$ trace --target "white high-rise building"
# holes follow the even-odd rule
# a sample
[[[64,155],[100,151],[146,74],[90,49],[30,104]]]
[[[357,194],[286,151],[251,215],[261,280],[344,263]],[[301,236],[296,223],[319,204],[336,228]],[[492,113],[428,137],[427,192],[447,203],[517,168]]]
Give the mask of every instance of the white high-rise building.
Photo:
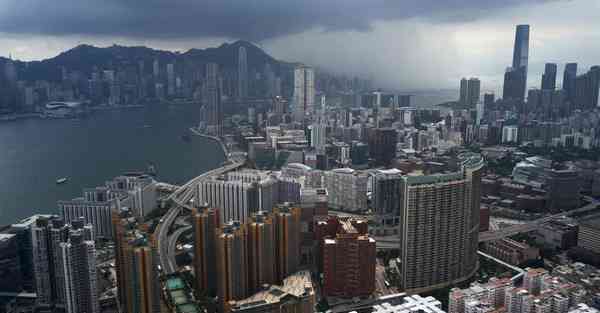
[[[99,237],[108,238],[112,238],[112,232],[111,221],[113,209],[119,209],[119,202],[126,198],[121,194],[113,192],[106,187],[98,187],[96,188],[88,188],[84,189],[84,197],[80,198],[76,198],[70,201],[58,201],[59,210],[66,223],[70,223],[75,220],[79,219],[83,217],[85,222],[93,225],[95,234]]]
[[[311,132],[311,147],[315,148],[316,150],[320,151],[325,147],[326,141],[326,125],[321,123],[315,123],[309,127]]]
[[[504,126],[502,130],[502,143],[517,143],[518,141],[518,126]]]
[[[330,170],[324,173],[325,178],[324,181],[329,194],[329,204],[331,208],[341,210],[354,212],[367,209],[367,188],[368,176],[366,173],[353,170],[349,168]]]
[[[314,81],[314,69],[306,66],[300,66],[295,69],[294,74],[293,114],[293,117],[296,122],[303,122],[304,118],[307,113],[311,113],[314,107],[315,90]]]

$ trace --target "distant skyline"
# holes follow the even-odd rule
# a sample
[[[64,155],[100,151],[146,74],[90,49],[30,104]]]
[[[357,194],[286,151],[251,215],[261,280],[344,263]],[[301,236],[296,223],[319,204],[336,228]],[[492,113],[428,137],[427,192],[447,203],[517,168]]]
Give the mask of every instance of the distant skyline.
[[[460,78],[473,76],[481,79],[481,89],[498,91],[502,85],[504,69],[511,65],[515,24],[531,24],[531,34],[528,87],[539,87],[545,62],[558,63],[558,77],[562,77],[565,62],[578,62],[580,74],[587,71],[591,65],[600,64],[600,22],[597,18],[600,2],[595,0],[567,1],[556,0],[502,1],[451,0],[441,3],[434,0],[393,2],[378,0],[367,2],[355,0],[333,0],[325,3],[315,0],[298,0],[230,3],[212,0],[199,1],[179,0],[165,8],[163,0],[151,0],[144,3],[144,8],[131,1],[112,0],[44,2],[5,0],[0,6],[0,55],[25,60],[36,60],[54,56],[79,44],[106,46],[114,44],[129,45],[143,45],[158,49],[183,51],[192,48],[205,48],[240,39],[252,41],[280,60],[301,62],[341,74],[357,75],[373,79],[376,86],[394,90],[451,88],[458,90]]]

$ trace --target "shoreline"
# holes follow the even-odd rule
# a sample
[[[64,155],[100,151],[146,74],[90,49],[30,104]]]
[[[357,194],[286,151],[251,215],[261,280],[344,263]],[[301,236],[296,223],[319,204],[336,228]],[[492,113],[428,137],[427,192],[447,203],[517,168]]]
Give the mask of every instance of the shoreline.
[[[45,113],[36,112],[36,113],[10,114],[0,115],[0,123],[5,122],[11,122],[20,120],[35,119],[70,119],[74,117],[53,117],[45,116]],[[130,109],[138,109],[145,108],[147,105],[137,104],[135,105],[127,105],[111,107],[109,106],[101,106],[93,107],[89,108],[89,113],[106,111]]]
[[[220,146],[222,150],[226,160],[230,159],[229,155],[229,151],[224,143],[219,137],[213,136],[199,132],[196,128],[192,127],[188,128],[194,135],[210,139],[217,142]]]

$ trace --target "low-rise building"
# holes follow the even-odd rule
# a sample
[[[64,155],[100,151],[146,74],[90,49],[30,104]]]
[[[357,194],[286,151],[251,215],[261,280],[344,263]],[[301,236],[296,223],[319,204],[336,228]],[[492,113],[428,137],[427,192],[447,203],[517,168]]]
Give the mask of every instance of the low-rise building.
[[[309,271],[300,271],[285,278],[282,286],[274,285],[263,286],[263,290],[245,299],[238,301],[231,301],[229,307],[232,312],[264,313],[279,312],[302,313],[311,313],[315,311],[316,297],[315,292]]]
[[[539,249],[531,246],[525,243],[521,243],[508,238],[497,240],[486,243],[485,248],[487,253],[501,260],[514,265],[518,265],[530,260],[534,260],[539,258]]]
[[[394,302],[387,302],[384,296],[372,308],[369,312],[376,313],[412,313],[416,312],[429,313],[446,313],[443,309],[440,301],[430,296],[428,297],[422,297],[419,295],[414,295],[410,296],[404,296],[401,302],[396,303]],[[351,311],[348,313],[356,313],[360,311]]]

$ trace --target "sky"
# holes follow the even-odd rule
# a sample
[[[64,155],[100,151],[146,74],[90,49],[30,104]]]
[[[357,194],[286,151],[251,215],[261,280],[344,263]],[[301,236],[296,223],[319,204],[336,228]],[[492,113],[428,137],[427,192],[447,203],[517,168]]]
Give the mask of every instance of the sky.
[[[600,62],[600,0],[287,0],[53,0],[2,0],[0,4],[0,55],[25,60],[37,60],[54,56],[63,51],[82,43],[100,46],[119,45],[144,45],[159,49],[184,51],[191,48],[205,48],[240,39],[252,41],[278,59],[301,62],[336,73],[371,78],[377,87],[394,90],[458,88],[460,77],[480,77],[483,90],[497,91],[501,88],[504,70],[511,64],[515,24],[531,24],[529,87],[539,86],[545,61],[558,63],[561,74],[565,62],[579,62],[580,73]]]

